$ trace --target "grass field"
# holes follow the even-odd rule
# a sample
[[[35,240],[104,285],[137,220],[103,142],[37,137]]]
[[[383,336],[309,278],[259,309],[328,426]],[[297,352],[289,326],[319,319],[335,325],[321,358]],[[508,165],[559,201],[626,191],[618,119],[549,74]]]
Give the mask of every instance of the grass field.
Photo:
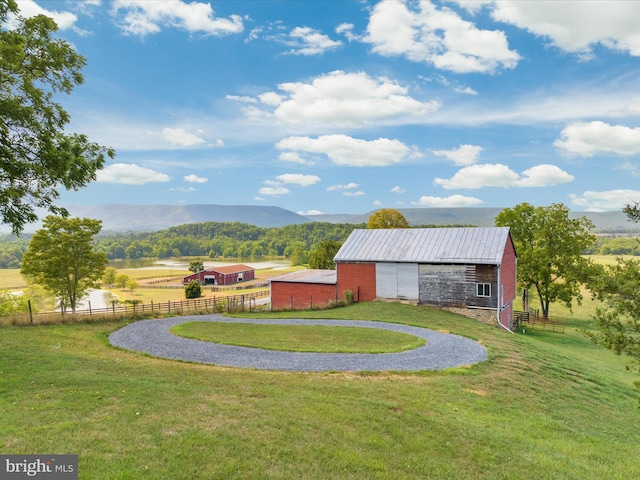
[[[294,313],[298,317],[361,319],[399,322],[462,334],[480,341],[489,351],[489,360],[476,366],[439,372],[400,373],[396,372],[292,373],[223,368],[157,359],[110,347],[106,336],[123,324],[109,323],[0,328],[0,451],[4,453],[78,453],[80,479],[510,479],[640,479],[640,431],[638,427],[638,403],[631,384],[636,377],[624,369],[625,361],[589,343],[581,332],[589,323],[576,309],[563,335],[532,330],[524,334],[512,334],[457,315],[421,306],[373,302],[333,310]]]

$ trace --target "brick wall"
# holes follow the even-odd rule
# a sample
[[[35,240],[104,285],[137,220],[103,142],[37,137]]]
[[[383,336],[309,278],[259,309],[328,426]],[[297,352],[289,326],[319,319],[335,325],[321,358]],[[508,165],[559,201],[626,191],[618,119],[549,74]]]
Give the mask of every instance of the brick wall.
[[[271,310],[296,310],[309,309],[315,306],[324,306],[336,300],[336,284],[330,284],[310,283],[271,281]]]
[[[343,262],[337,263],[337,271],[338,283],[337,290],[339,299],[344,298],[344,293],[349,290],[353,292],[355,301],[371,301],[376,299],[376,272],[375,263]]]

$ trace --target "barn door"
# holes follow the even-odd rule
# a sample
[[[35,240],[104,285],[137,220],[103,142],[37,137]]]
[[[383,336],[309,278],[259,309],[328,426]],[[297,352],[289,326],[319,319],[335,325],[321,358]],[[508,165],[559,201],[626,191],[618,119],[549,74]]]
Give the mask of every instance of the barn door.
[[[376,263],[376,287],[377,297],[387,299],[418,300],[419,296],[418,279],[418,264],[394,263]]]

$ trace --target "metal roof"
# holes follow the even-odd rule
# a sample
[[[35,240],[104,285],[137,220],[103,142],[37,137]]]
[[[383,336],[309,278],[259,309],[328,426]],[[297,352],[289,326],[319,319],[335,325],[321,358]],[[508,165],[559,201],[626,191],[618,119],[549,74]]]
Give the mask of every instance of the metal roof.
[[[509,227],[478,227],[474,228],[414,228],[392,229],[355,229],[334,257],[334,261],[357,261],[413,263],[445,263],[464,264],[468,263],[498,265],[501,263],[507,241],[511,241]]]
[[[336,270],[305,269],[292,272],[271,278],[269,281],[274,282],[310,283],[333,284],[337,284],[337,274]]]

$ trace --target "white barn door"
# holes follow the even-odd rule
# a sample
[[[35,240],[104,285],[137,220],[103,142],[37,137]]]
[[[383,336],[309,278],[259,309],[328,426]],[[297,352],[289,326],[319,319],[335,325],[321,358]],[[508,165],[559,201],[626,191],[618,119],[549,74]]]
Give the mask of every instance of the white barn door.
[[[409,263],[376,263],[376,290],[378,298],[390,299],[411,300],[417,301],[419,298],[418,265]]]

